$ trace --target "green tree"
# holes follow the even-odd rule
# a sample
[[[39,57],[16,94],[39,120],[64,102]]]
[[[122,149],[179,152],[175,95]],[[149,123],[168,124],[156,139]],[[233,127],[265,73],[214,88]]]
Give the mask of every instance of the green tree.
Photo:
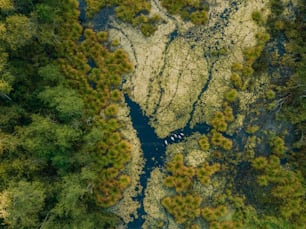
[[[67,169],[73,162],[71,157],[74,150],[74,146],[80,139],[81,134],[79,130],[73,128],[67,125],[61,125],[56,123],[49,118],[45,118],[37,115],[33,115],[31,124],[22,128],[18,128],[18,133],[20,141],[20,145],[28,152],[37,157],[44,160],[51,160],[53,165],[58,169]]]
[[[38,98],[48,107],[55,110],[55,112],[60,121],[69,121],[74,118],[79,118],[82,116],[84,109],[84,105],[83,101],[77,94],[74,90],[61,86],[57,86],[57,87],[48,88],[43,91],[39,93]]]
[[[1,196],[5,195],[8,197],[7,204],[3,207],[6,207],[4,216],[4,222],[9,225],[10,228],[36,228],[39,224],[39,215],[44,206],[44,201],[46,196],[43,184],[37,181],[31,182],[24,181],[22,180],[17,183],[13,183]],[[0,209],[0,211],[4,211],[4,209]]]
[[[43,81],[49,85],[54,85],[54,86],[64,81],[64,77],[61,73],[58,66],[54,64],[49,64],[45,66],[38,69],[38,74],[42,79]]]
[[[6,29],[5,33],[1,33],[0,36],[0,40],[1,40],[5,41],[9,49],[15,50],[29,43],[35,33],[35,24],[31,22],[31,20],[27,17],[23,15],[11,15],[13,16],[9,16],[6,18],[6,22],[5,29]]]

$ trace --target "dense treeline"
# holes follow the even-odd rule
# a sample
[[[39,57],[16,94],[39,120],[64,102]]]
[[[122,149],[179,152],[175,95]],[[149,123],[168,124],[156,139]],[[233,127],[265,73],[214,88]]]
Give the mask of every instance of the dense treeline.
[[[120,89],[121,75],[130,70],[131,66],[125,53],[112,47],[106,32],[97,33],[80,25],[78,4],[77,0],[33,1],[6,0],[0,2],[1,15],[0,20],[0,185],[0,219],[1,227],[8,228],[112,228],[120,221],[117,217],[107,212],[105,208],[115,204],[122,196],[122,192],[130,184],[130,178],[122,172],[126,164],[130,159],[130,143],[125,140],[120,131],[124,124],[116,116],[122,105],[123,98]]]

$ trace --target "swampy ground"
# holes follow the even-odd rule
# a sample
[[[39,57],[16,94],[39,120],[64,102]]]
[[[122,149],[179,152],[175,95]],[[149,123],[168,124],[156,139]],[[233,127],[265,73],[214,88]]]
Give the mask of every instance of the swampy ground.
[[[306,225],[305,212],[305,126],[306,114],[305,97],[306,35],[305,0],[202,0],[186,1],[152,0],[106,1],[88,0],[45,1],[41,3],[6,0],[0,3],[0,159],[0,224],[5,228],[168,228],[208,229],[235,228],[302,228]]]

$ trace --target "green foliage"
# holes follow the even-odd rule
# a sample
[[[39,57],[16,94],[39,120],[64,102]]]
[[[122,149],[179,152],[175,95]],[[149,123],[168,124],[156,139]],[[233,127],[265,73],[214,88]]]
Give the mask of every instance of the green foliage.
[[[259,129],[259,126],[255,125],[254,126],[248,125],[246,129],[246,131],[248,134],[252,134],[256,133]]]
[[[235,89],[231,89],[227,91],[224,95],[225,100],[229,102],[234,102],[238,99],[239,95],[239,94]]]
[[[11,15],[13,16],[8,16],[5,21],[5,31],[4,33],[0,33],[0,40],[4,41],[8,47],[9,48],[13,50],[15,50],[29,43],[35,33],[35,24],[31,22],[31,21],[28,17],[21,15]]]
[[[215,173],[220,170],[220,164],[216,163],[217,164],[210,165],[207,163],[203,163],[200,167],[196,168],[196,174],[197,178],[201,183],[201,184],[205,186],[209,185],[210,181],[210,176],[214,174]]]
[[[224,150],[228,150],[232,149],[232,144],[233,144],[231,140],[227,138],[225,138],[222,134],[218,132],[214,129],[211,132],[211,139],[210,139],[212,144],[215,146],[217,146],[223,148]]]
[[[15,7],[14,9],[14,4],[13,0],[2,0],[0,3],[0,8],[1,14],[7,14],[12,11],[14,11]]]
[[[265,94],[266,98],[270,100],[274,99],[275,97],[276,96],[274,91],[270,89],[266,91]]]
[[[38,69],[38,73],[42,80],[50,85],[51,83],[57,84],[64,81],[64,76],[62,75],[58,66],[53,64],[49,64],[45,66]]]
[[[51,119],[40,117],[42,116],[32,115],[32,122],[29,126],[18,129],[18,133],[20,140],[21,145],[27,152],[32,154],[41,159],[46,160],[51,160],[54,166],[58,168],[65,169],[71,163],[70,159],[73,149],[75,143],[80,140],[80,131],[66,125],[62,125],[54,123]]]
[[[205,151],[206,151],[208,150],[210,146],[208,138],[206,136],[202,136],[199,140],[199,144],[201,149]]]
[[[243,84],[241,78],[239,74],[235,73],[234,72],[231,76],[231,80],[233,84],[236,89],[241,89]]]
[[[272,139],[271,140],[270,145],[272,148],[272,153],[280,157],[284,155],[287,149],[286,145],[285,147],[285,143],[284,141],[281,137],[277,136]]]
[[[216,112],[214,115],[213,119],[210,122],[210,123],[216,130],[224,132],[227,130],[227,124],[225,116],[222,112]]]
[[[56,16],[54,8],[53,8],[46,4],[37,4],[36,6],[35,13],[39,23],[52,23],[54,19],[55,15]]]
[[[131,144],[123,139],[120,128],[125,124],[118,120],[115,114],[123,101],[123,96],[119,89],[121,82],[121,75],[132,69],[126,53],[122,50],[109,51],[104,45],[110,45],[107,35],[88,29],[84,31],[86,40],[79,42],[83,29],[79,21],[78,0],[40,2],[29,0],[23,1],[15,0],[13,9],[10,1],[1,1],[0,38],[1,42],[0,67],[1,81],[0,98],[0,219],[3,227],[16,228],[114,228],[120,220],[113,214],[105,212],[103,208],[116,204],[130,183],[130,177],[123,173],[125,166],[131,159]],[[87,63],[90,58],[97,65],[93,70]],[[102,110],[109,114],[109,117],[102,116]],[[95,89],[89,84],[90,80],[96,85]]]
[[[208,21],[208,12],[207,5],[202,2],[197,0],[195,1],[186,1],[180,0],[176,1],[166,0],[162,0],[161,2],[164,7],[172,14],[178,14],[185,20],[189,20],[196,25],[206,24]]]
[[[14,128],[20,121],[23,117],[25,112],[21,107],[14,105],[16,106],[2,106],[0,110],[0,122],[1,130],[9,132],[11,132],[15,129]]]
[[[38,97],[42,102],[43,104],[52,109],[54,109],[56,114],[60,121],[66,122],[71,120],[73,119],[77,119],[81,118],[84,110],[84,105],[83,101],[77,94],[74,90],[60,86],[56,86],[58,87],[48,88],[46,89],[40,93],[39,93]]]
[[[264,22],[263,16],[261,12],[259,11],[255,11],[251,13],[253,14],[251,15],[253,20],[259,25],[262,25]]]
[[[205,24],[207,23],[209,18],[208,19],[208,15],[206,11],[204,10],[200,11],[196,11],[192,13],[191,14],[190,18],[191,22],[195,24],[196,25]]]
[[[36,228],[39,224],[39,214],[43,209],[46,196],[43,184],[37,181],[29,182],[22,180],[15,184],[14,183],[6,190],[8,197],[8,203],[5,209],[0,209],[0,211],[4,211],[8,212],[4,215],[4,222],[9,225],[10,228]]]
[[[303,179],[300,174],[291,170],[285,169],[281,166],[279,158],[276,156],[272,155],[268,157],[270,158],[260,157],[257,158],[252,161],[252,167],[260,172],[257,178],[257,183],[261,186],[265,187],[268,186],[269,194],[270,198],[265,205],[261,207],[268,210],[272,206],[276,207],[276,212],[273,213],[276,215],[280,214],[282,218],[288,221],[292,222],[296,219],[300,220],[293,222],[298,224],[303,220],[303,198],[305,194],[305,190],[302,183]]]
[[[202,200],[202,198],[197,195],[188,194],[184,195],[177,195],[163,198],[161,201],[162,206],[165,207],[168,212],[174,217],[175,221],[179,224],[187,224],[193,221],[195,218],[200,216],[200,207]]]
[[[252,167],[257,170],[260,170],[265,169],[268,163],[267,159],[264,157],[259,157],[255,158],[252,162]]]

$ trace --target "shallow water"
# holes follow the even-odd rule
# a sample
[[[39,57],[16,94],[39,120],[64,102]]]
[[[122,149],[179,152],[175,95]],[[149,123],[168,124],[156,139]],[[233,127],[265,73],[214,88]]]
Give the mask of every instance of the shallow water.
[[[141,193],[134,199],[140,202],[141,206],[138,210],[138,218],[128,224],[128,228],[141,228],[141,226],[144,222],[143,216],[146,214],[144,209],[143,202],[145,190],[147,186],[147,182],[153,169],[155,168],[164,166],[166,146],[165,141],[166,140],[168,144],[176,143],[182,141],[187,137],[191,135],[196,132],[201,132],[199,133],[205,134],[210,131],[211,127],[206,124],[197,125],[192,129],[188,126],[171,134],[167,137],[163,139],[159,138],[154,131],[154,130],[149,124],[149,118],[144,115],[139,105],[131,100],[126,94],[125,96],[125,100],[128,105],[130,109],[130,114],[132,121],[134,129],[137,131],[137,135],[141,143],[141,147],[144,155],[145,163],[142,174],[140,178],[140,183],[143,188]],[[181,139],[177,136],[181,135]]]

